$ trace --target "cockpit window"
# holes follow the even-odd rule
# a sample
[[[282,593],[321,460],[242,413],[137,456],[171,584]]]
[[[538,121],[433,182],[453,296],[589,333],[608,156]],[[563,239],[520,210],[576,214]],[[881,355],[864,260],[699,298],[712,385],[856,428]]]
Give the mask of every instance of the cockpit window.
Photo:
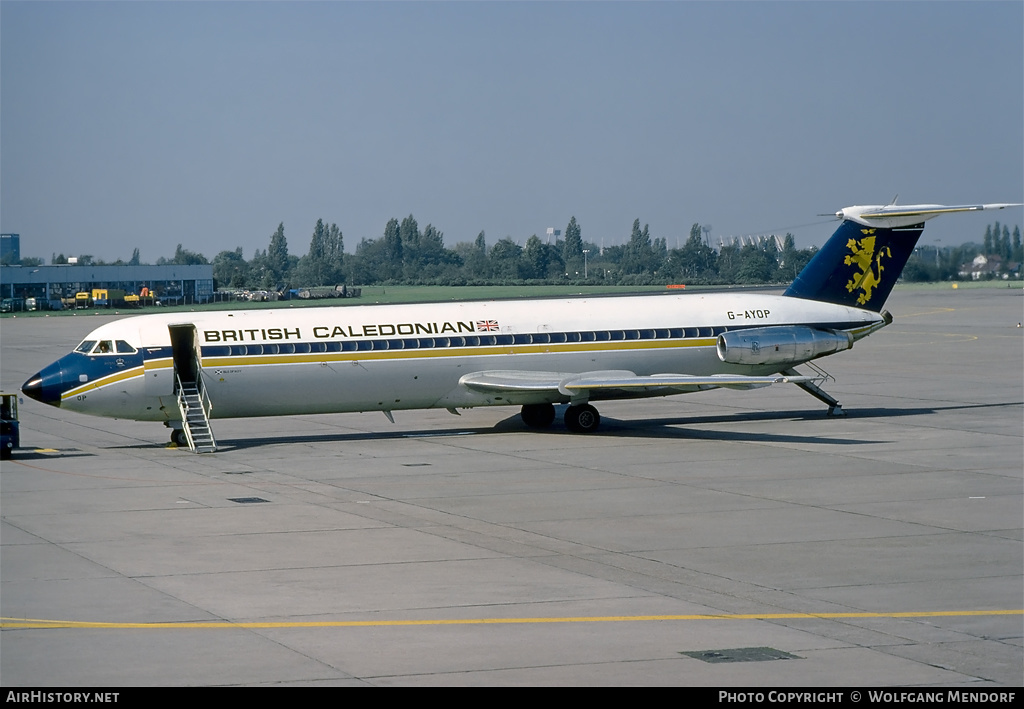
[[[87,354],[92,350],[96,343],[96,341],[91,340],[83,341],[75,351],[80,353]]]
[[[100,341],[95,350],[92,354],[110,354],[114,352],[113,345],[112,341]]]
[[[136,353],[136,349],[125,341],[121,340],[117,340],[115,344],[116,344],[116,352],[119,354],[132,354]]]

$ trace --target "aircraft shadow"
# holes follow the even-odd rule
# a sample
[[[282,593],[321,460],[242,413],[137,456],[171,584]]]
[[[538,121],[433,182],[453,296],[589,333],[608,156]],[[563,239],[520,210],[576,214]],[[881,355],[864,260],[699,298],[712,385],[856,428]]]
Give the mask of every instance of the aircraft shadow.
[[[770,421],[828,421],[824,409],[817,408],[812,410],[748,412],[716,415],[663,417],[625,420],[605,417],[599,430],[590,436],[607,437],[696,440],[712,440],[742,442],[769,442],[851,446],[884,442],[876,439],[863,440],[815,435],[780,434],[738,430],[708,430],[692,428],[701,425],[755,423]],[[516,413],[489,427],[456,427],[441,430],[433,429],[408,430],[392,432],[323,433],[252,438],[219,439],[218,443],[220,450],[243,450],[284,443],[317,443],[447,437],[481,434],[511,434],[528,432],[534,435],[573,435],[561,424],[560,415],[550,429],[528,429]],[[848,409],[845,417],[834,419],[838,421],[881,418],[902,418],[927,415],[941,412],[1021,406],[1023,402],[904,408],[879,407]]]
[[[5,466],[12,463],[31,461],[38,461],[80,457],[91,457],[97,454],[75,449],[60,449],[44,452],[28,448],[19,448],[14,453],[12,459],[5,459],[3,465]]]

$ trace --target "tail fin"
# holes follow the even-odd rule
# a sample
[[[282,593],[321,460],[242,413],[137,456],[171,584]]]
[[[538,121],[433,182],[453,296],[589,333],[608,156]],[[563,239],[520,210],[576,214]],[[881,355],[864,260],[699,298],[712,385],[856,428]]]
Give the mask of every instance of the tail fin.
[[[835,214],[844,221],[825,245],[811,260],[783,295],[856,307],[880,312],[911,254],[924,228],[924,221],[946,213],[999,209],[1021,205],[1011,204],[983,204],[951,207],[936,205],[848,207]]]

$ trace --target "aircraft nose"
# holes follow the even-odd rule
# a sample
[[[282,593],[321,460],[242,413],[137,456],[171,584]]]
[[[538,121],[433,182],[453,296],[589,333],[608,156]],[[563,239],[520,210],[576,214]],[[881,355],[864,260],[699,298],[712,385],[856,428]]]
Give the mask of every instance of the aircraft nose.
[[[47,367],[31,377],[22,385],[22,392],[28,397],[45,404],[59,407],[61,402],[61,396],[63,389],[62,383],[61,368],[56,363]]]

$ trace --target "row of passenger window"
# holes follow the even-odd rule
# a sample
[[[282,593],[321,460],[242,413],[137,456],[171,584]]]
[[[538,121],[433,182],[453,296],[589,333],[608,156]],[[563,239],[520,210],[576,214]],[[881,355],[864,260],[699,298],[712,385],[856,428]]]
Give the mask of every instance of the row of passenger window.
[[[272,354],[296,354],[418,349],[455,348],[483,346],[510,346],[519,345],[666,339],[705,338],[716,337],[729,328],[723,327],[705,327],[701,328],[677,328],[557,333],[543,333],[483,335],[423,338],[389,339],[262,344],[206,346],[202,348],[203,356],[230,356]]]

